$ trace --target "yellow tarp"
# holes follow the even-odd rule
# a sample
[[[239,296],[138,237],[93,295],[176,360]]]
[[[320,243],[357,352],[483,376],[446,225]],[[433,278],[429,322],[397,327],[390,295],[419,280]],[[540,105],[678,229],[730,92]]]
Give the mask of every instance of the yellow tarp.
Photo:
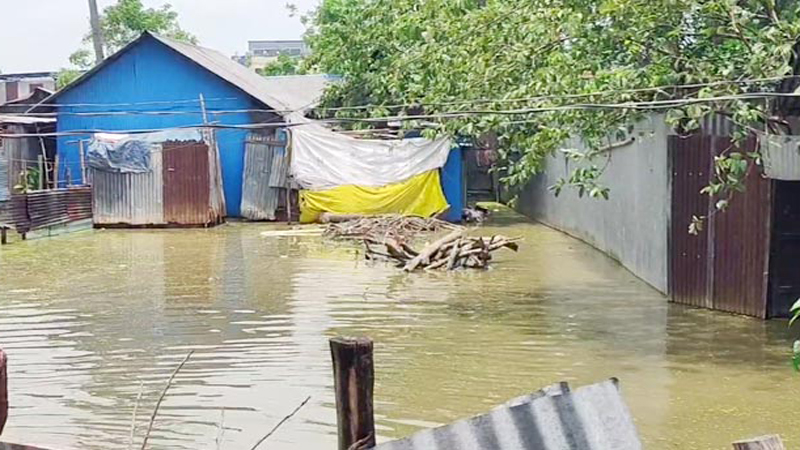
[[[438,170],[432,170],[416,176],[406,181],[381,187],[341,186],[321,191],[300,191],[301,222],[306,223],[317,221],[320,214],[327,212],[338,214],[361,214],[365,215],[398,214],[429,217],[444,211],[449,207],[443,193]]]

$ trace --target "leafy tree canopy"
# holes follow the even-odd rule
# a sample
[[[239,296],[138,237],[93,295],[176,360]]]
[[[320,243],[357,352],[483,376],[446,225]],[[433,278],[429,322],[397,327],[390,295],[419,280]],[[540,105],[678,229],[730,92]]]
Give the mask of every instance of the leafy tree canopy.
[[[257,69],[257,72],[263,76],[294,75],[301,75],[306,73],[306,70],[303,64],[304,60],[298,57],[294,57],[285,54],[281,54],[273,61],[264,66],[263,68]]]
[[[541,168],[544,158],[554,153],[569,136],[582,136],[590,151],[568,154],[582,168],[560,186],[571,185],[594,197],[607,197],[608,191],[598,182],[604,164],[592,162],[608,153],[610,139],[622,137],[646,111],[638,108],[577,108],[575,104],[613,104],[681,99],[718,99],[663,107],[671,123],[684,131],[696,127],[703,116],[721,111],[741,126],[741,135],[750,127],[762,127],[770,115],[768,102],[729,97],[749,92],[775,90],[776,83],[745,83],[749,80],[789,76],[800,31],[800,3],[795,0],[326,0],[307,18],[309,42],[313,50],[310,63],[320,71],[344,75],[344,82],[328,90],[320,114],[345,118],[417,115],[420,120],[405,122],[409,127],[427,126],[427,132],[477,137],[492,132],[499,137],[505,183],[519,187]],[[718,159],[718,180],[708,192],[719,196],[741,188],[747,166],[758,159],[758,155],[733,152]]]
[[[196,37],[182,29],[178,22],[178,15],[168,3],[158,8],[145,8],[140,0],[118,0],[116,4],[106,7],[101,14],[100,25],[106,56],[112,54],[137,38],[146,30],[179,40],[192,43],[197,43]],[[92,41],[91,29],[83,39],[83,47],[75,52],[70,57],[70,62],[73,67],[69,69],[62,69],[58,77],[58,84],[61,88],[78,77],[81,71],[90,69],[95,63],[94,53],[90,50]]]

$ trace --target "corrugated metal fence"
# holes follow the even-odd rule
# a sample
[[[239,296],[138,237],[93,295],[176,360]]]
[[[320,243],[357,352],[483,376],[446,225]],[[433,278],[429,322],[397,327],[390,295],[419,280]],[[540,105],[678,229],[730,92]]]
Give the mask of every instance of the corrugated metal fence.
[[[714,173],[713,156],[735,150],[730,138],[710,135],[695,135],[688,138],[669,136],[669,149],[672,172],[672,218],[670,254],[670,292],[673,302],[766,318],[767,314],[768,272],[772,202],[772,183],[762,176],[760,168],[752,167],[746,181],[746,192],[735,193],[727,210],[717,214],[713,199],[700,192],[712,179]],[[694,216],[707,218],[704,225],[697,235],[689,235],[688,228]],[[754,137],[746,142],[744,151],[755,148],[756,142]]]
[[[61,189],[38,191],[23,194],[13,195],[9,201],[0,203],[0,223],[11,226],[19,232],[22,233],[50,226],[59,225],[92,218],[92,195],[91,188],[86,186]]]

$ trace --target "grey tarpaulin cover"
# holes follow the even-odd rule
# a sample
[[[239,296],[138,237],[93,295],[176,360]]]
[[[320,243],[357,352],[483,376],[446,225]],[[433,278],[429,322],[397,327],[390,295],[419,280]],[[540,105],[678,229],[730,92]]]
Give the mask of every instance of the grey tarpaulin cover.
[[[404,439],[378,445],[375,450],[599,450],[641,450],[642,446],[630,413],[621,396],[616,379],[572,390],[565,382],[544,389],[531,395],[515,399],[488,413],[438,428],[424,430]]]
[[[202,141],[202,135],[199,130],[191,129],[184,130],[169,130],[160,132],[141,134],[127,134],[97,133],[89,143],[86,155],[87,166],[100,171],[119,173],[147,173],[151,171],[150,156],[153,151],[160,151],[161,143],[171,141]]]

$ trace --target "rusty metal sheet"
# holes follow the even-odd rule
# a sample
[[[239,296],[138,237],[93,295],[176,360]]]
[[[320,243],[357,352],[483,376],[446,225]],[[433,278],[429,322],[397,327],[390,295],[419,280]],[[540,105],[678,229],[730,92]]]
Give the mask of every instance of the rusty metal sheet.
[[[280,196],[280,190],[270,186],[271,176],[275,154],[274,149],[270,144],[272,137],[253,133],[248,137],[245,155],[245,162],[243,182],[243,191],[241,209],[242,216],[251,220],[275,220]]]
[[[24,195],[26,199],[27,214],[30,229],[36,229],[91,218],[91,208],[92,200],[90,187],[85,186],[62,189],[49,190],[32,192]]]
[[[759,167],[751,170],[746,181],[746,191],[735,194],[727,211],[717,213],[710,198],[699,191],[709,183],[715,155],[732,150],[730,138],[721,136],[695,135],[688,138],[670,136],[669,147],[672,170],[672,227],[670,235],[670,294],[673,302],[764,318],[767,314],[768,274],[772,204],[772,183],[763,177]],[[693,215],[708,217],[702,230],[695,236],[688,233],[687,229]],[[751,151],[755,146],[755,139],[749,139],[742,151]]]
[[[218,222],[213,216],[210,201],[210,184],[209,147],[203,143],[171,142],[163,144],[164,212],[164,219],[167,224],[182,225],[204,225]]]
[[[93,184],[93,208],[94,222],[96,226],[109,225],[131,225],[140,226],[165,224],[163,200],[163,164],[161,151],[154,151],[151,155],[151,172],[147,173],[127,174],[114,173],[92,170]]]
[[[687,138],[676,136],[668,136],[668,148],[671,165],[672,194],[670,242],[670,286],[669,290],[672,302],[702,307],[712,307],[708,292],[709,275],[708,258],[709,233],[707,226],[695,236],[688,232],[693,216],[703,217],[708,214],[709,198],[699,192],[708,184],[712,161],[710,148],[712,137],[702,135],[695,135]]]
[[[713,277],[712,300],[714,309],[765,318],[767,314],[768,269],[772,204],[772,183],[762,175],[761,167],[752,167],[746,181],[746,191],[735,194],[726,212],[713,215],[710,229],[713,233]],[[732,144],[729,138],[715,138],[713,151],[716,155],[730,150]],[[744,144],[746,148],[739,151],[753,151],[756,144],[755,139],[751,138]]]

